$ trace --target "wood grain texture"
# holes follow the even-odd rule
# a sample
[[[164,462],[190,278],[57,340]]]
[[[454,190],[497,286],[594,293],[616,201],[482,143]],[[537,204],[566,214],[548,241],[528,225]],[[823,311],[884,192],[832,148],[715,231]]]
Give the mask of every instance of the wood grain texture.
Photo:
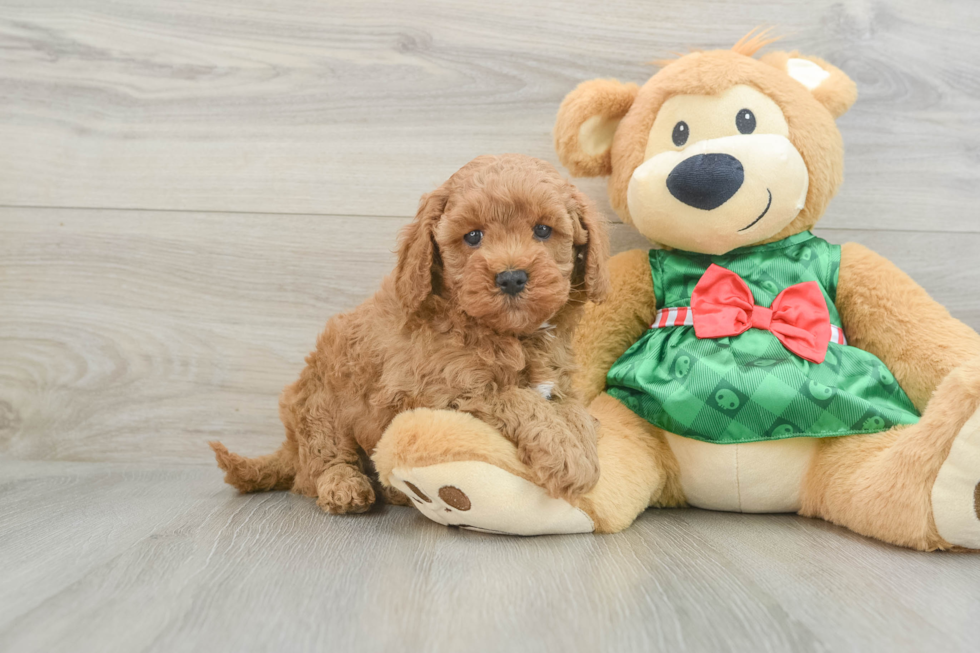
[[[397,229],[409,219],[213,213],[188,213],[0,208],[0,362],[0,453],[27,459],[132,462],[139,461],[212,463],[206,440],[221,438],[230,448],[254,454],[273,450],[283,436],[276,409],[278,392],[297,376],[327,317],[354,307],[370,295],[393,265]],[[980,328],[980,296],[965,289],[980,287],[980,269],[948,263],[968,259],[980,250],[980,234],[924,234],[822,230],[820,234],[834,242],[856,239],[894,260],[963,321]],[[648,246],[632,227],[612,224],[612,239],[616,250]]]
[[[826,227],[975,231],[980,178],[980,4],[966,0],[937,2],[837,0],[745,2],[741,0],[664,3],[575,1],[555,3],[443,1],[405,4],[392,1],[230,0],[157,2],[153,0],[2,0],[0,28],[0,204],[402,216],[413,212],[418,198],[475,155],[513,150],[555,161],[550,132],[560,99],[580,82],[598,76],[643,82],[654,70],[646,62],[692,48],[727,48],[758,23],[778,25],[788,47],[827,58],[856,79],[862,98],[840,122],[848,150],[846,184],[825,223]],[[609,212],[601,179],[582,184]]]
[[[275,402],[282,387],[296,378],[327,317],[357,305],[372,293],[394,262],[393,249],[398,228],[407,220],[332,217],[3,209],[0,213],[0,328],[0,451],[14,456],[68,460],[202,460],[209,458],[204,442],[221,436],[236,444],[238,434],[262,434],[262,446],[281,437]]]
[[[561,98],[580,81],[601,76],[643,82],[654,70],[644,62],[691,48],[727,47],[758,23],[778,25],[788,47],[824,57],[856,79],[862,97],[839,123],[847,146],[847,180],[817,232],[833,242],[856,240],[889,257],[967,324],[980,329],[980,225],[980,4],[964,0],[934,2],[845,0],[692,0],[685,2],[423,2],[308,0],[0,0],[0,651],[547,651],[975,651],[980,640],[980,556],[919,554],[888,547],[815,520],[688,511],[650,511],[621,535],[521,539],[488,536],[437,527],[410,509],[386,508],[355,518],[327,518],[309,500],[285,494],[240,496],[223,483],[204,442],[217,438],[245,454],[269,452],[283,437],[275,406],[280,389],[294,379],[326,318],[366,299],[394,263],[395,234],[414,212],[419,198],[475,155],[516,150],[555,162],[550,130]],[[616,223],[610,229],[615,251],[648,245],[632,228]],[[611,218],[603,180],[577,180]]]
[[[87,653],[146,651],[567,651],[975,651],[980,631],[975,609],[980,603],[980,567],[973,555],[924,555],[877,544],[827,524],[791,516],[749,516],[689,510],[647,511],[630,530],[617,535],[515,538],[470,533],[433,524],[412,509],[386,507],[361,517],[331,517],[320,512],[311,500],[283,493],[243,496],[222,485],[217,470],[87,463],[0,463],[0,565],[8,572],[0,589],[0,650]]]

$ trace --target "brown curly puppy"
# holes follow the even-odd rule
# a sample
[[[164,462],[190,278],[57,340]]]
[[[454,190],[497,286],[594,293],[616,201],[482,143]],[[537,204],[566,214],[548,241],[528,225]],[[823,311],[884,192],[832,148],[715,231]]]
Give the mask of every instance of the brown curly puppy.
[[[330,319],[298,380],[286,388],[279,402],[287,439],[276,453],[251,459],[232,454],[218,442],[211,443],[227,482],[244,492],[287,489],[319,499],[317,504],[331,513],[365,512],[375,501],[375,493],[361,463],[360,452],[371,453],[391,420],[402,411],[422,407],[465,411],[491,424],[514,441],[524,461],[551,495],[567,498],[586,492],[598,479],[595,423],[572,388],[571,336],[586,298],[598,302],[607,292],[607,240],[602,221],[589,200],[545,162],[520,155],[482,156],[465,165],[437,190],[423,197],[415,220],[402,231],[396,270],[384,280],[378,293],[355,309]],[[408,503],[396,490],[386,490],[389,501]]]

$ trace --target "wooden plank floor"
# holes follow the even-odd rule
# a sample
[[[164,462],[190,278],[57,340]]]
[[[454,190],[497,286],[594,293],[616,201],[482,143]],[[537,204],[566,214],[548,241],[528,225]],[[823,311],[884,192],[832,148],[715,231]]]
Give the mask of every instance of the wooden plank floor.
[[[444,529],[406,508],[383,508],[363,517],[327,518],[308,500],[283,494],[242,497],[223,484],[204,442],[216,438],[245,453],[266,452],[280,441],[277,392],[296,376],[326,317],[360,303],[392,266],[395,234],[413,213],[419,197],[477,154],[518,150],[556,163],[549,132],[561,97],[583,79],[607,75],[642,82],[653,70],[646,62],[691,47],[728,47],[757,23],[778,24],[788,47],[827,58],[856,79],[862,97],[840,124],[847,148],[847,180],[817,232],[833,242],[856,240],[893,259],[959,318],[980,329],[980,2],[846,1],[545,2],[264,0],[0,0],[0,651],[379,651],[383,650],[976,651],[980,637],[980,556],[912,553],[870,541],[825,523],[789,516],[748,516],[695,511],[649,511],[630,529],[615,536],[504,538]],[[645,246],[630,226],[611,225],[615,250]],[[613,220],[602,180],[577,180]]]
[[[976,651],[980,577],[976,555],[927,556],[875,543],[829,525],[792,516],[737,515],[694,510],[649,511],[627,532],[611,536],[507,538],[440,527],[409,508],[385,508],[364,516],[329,518],[307,500],[285,493],[239,496],[218,484],[213,470],[202,467],[17,461],[0,465],[4,508],[0,515],[4,583],[0,587],[0,651],[151,651],[388,651],[692,650],[811,651]]]

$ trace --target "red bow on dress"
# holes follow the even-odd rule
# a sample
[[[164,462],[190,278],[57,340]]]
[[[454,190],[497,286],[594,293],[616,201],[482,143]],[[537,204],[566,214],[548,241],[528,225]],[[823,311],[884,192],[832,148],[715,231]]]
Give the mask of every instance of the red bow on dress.
[[[697,337],[710,339],[738,335],[750,328],[768,330],[791,352],[804,359],[818,364],[824,361],[831,335],[829,314],[826,302],[817,282],[811,281],[790,286],[777,295],[770,308],[755,305],[751,290],[738,274],[712,263],[693,290],[691,303],[694,329]]]

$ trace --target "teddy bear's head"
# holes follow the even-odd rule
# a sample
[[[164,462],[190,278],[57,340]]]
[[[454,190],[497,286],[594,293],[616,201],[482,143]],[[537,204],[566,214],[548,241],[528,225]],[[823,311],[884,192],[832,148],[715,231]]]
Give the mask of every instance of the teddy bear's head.
[[[856,100],[856,86],[841,70],[817,58],[777,51],[755,59],[752,55],[770,40],[749,34],[731,50],[695,52],[669,62],[641,87],[612,80],[593,80],[581,84],[562,102],[555,129],[556,149],[563,164],[576,176],[609,176],[608,189],[611,204],[623,220],[632,224],[652,241],[670,248],[720,255],[739,247],[777,240],[813,227],[843,180],[843,145],[835,122]]]

